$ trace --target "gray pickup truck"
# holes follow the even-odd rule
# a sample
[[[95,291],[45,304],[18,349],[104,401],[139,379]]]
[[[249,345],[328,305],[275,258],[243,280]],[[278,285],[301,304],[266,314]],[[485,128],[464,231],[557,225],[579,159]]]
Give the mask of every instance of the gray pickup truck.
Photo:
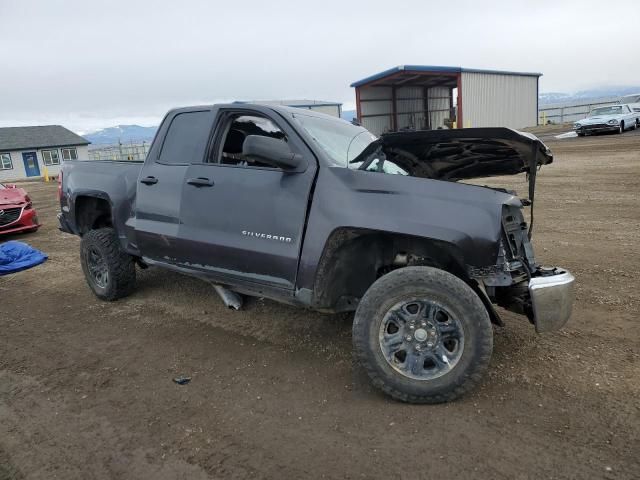
[[[503,324],[494,304],[526,316],[538,333],[560,329],[571,316],[573,276],[562,268],[541,266],[534,256],[522,208],[533,203],[537,169],[553,161],[550,150],[534,136],[503,128],[444,130],[391,133],[377,138],[365,129],[339,119],[301,109],[241,104],[182,108],[170,111],[162,122],[144,163],[105,161],[68,161],[63,164],[59,188],[61,230],[81,236],[81,263],[89,286],[100,299],[114,300],[133,293],[137,267],[158,266],[202,278],[213,284],[227,304],[238,308],[242,295],[259,296],[324,312],[354,311],[353,342],[356,354],[375,385],[399,401],[433,403],[456,399],[476,385],[489,364],[493,343],[493,324]],[[529,175],[528,199],[519,199],[514,192],[456,181],[522,173]]]

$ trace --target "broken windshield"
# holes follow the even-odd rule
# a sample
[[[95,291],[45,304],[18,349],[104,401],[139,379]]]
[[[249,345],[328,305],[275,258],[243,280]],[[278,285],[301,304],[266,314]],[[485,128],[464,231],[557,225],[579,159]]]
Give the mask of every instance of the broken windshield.
[[[327,118],[313,115],[296,114],[293,116],[304,129],[321,147],[335,166],[347,167],[349,162],[355,158],[370,144],[378,138],[364,128],[359,126],[354,125],[340,119]]]

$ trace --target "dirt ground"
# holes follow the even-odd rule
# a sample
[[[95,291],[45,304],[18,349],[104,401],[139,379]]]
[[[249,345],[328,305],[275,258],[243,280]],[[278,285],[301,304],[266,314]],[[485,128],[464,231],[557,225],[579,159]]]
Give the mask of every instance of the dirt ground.
[[[640,135],[633,133],[548,142],[557,160],[541,170],[538,181],[534,243],[539,260],[569,268],[577,277],[577,297],[572,319],[560,334],[538,336],[524,318],[504,312],[506,327],[495,330],[495,348],[490,370],[479,388],[458,402],[434,406],[413,406],[394,402],[372,388],[362,370],[352,362],[350,315],[326,316],[258,299],[249,300],[243,312],[227,312],[208,284],[156,269],[140,271],[137,293],[117,303],[98,302],[85,284],[78,259],[79,239],[57,231],[55,184],[26,183],[44,225],[37,233],[13,237],[45,251],[51,258],[42,266],[0,279],[0,479],[340,478],[640,479],[640,235]],[[492,179],[491,184],[513,187],[526,197],[525,178]],[[180,387],[171,380],[179,374],[193,377],[190,383]]]

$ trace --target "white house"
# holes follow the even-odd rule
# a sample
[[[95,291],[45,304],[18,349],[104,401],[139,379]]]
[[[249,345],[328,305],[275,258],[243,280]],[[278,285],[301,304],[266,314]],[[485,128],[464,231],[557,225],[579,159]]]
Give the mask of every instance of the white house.
[[[59,125],[15,127],[0,128],[0,181],[11,181],[44,176],[46,167],[47,173],[51,176],[57,176],[61,165],[65,160],[88,159],[88,146],[90,142],[84,138]]]

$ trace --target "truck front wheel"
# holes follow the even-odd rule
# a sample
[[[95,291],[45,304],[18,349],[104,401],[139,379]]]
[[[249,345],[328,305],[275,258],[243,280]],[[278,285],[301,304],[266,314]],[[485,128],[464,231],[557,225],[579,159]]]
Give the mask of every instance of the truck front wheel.
[[[489,364],[493,345],[493,331],[488,313],[480,298],[464,281],[445,271],[429,267],[407,267],[393,271],[377,280],[364,295],[357,309],[353,325],[353,341],[356,355],[372,380],[374,385],[395,399],[411,403],[439,403],[454,400],[472,389],[481,379]]]
[[[90,231],[81,238],[81,264],[87,283],[96,296],[103,300],[112,301],[127,296],[134,290],[136,274],[133,258],[121,249],[117,235],[113,228],[103,228]]]

